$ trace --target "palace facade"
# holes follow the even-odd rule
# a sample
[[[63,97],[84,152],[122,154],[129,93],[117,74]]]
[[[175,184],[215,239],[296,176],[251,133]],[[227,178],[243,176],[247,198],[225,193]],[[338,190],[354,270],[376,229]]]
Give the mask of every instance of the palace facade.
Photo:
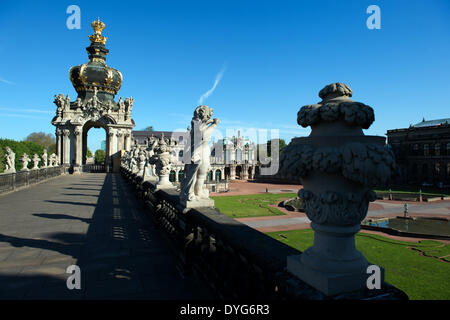
[[[237,136],[221,139],[211,145],[211,170],[208,176],[208,181],[233,180],[239,179],[244,180],[253,179],[255,175],[259,173],[259,163],[257,160],[257,149],[255,144],[248,139],[242,136],[239,131]],[[171,182],[178,182],[182,180],[184,176],[185,151],[190,140],[190,135],[188,131],[184,132],[158,131],[132,131],[132,139],[135,144],[142,145],[146,145],[151,137],[160,138],[162,135],[168,138],[173,137],[176,143],[173,149],[172,154],[176,160],[172,165],[173,169],[170,176]]]
[[[388,143],[391,147],[396,157],[397,171],[393,181],[395,184],[424,186],[425,185],[432,185],[437,187],[441,187],[450,185],[450,118],[440,119],[427,121],[424,119],[420,122],[407,128],[388,130],[387,133]]]

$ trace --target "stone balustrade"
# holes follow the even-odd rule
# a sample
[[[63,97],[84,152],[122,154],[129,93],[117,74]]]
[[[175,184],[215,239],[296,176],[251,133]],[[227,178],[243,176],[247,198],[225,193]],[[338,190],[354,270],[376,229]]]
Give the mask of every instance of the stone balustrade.
[[[139,175],[122,166],[121,172],[123,176],[129,183],[130,187],[136,191],[136,196],[147,208],[148,216],[162,233],[179,259],[179,269],[186,273],[194,272],[203,278],[219,296],[225,299],[248,299],[283,300],[306,299],[322,300],[327,299],[366,299],[370,300],[389,299],[407,299],[406,294],[384,282],[381,290],[362,290],[329,296],[314,288],[287,271],[287,257],[303,254],[301,252],[222,214],[216,209],[212,207],[186,209],[180,204],[179,192],[173,189],[156,189],[154,181],[146,181]]]
[[[62,174],[67,173],[68,168],[63,166],[55,166],[53,167],[48,167],[35,169],[27,171],[25,170],[12,173],[8,173],[0,174],[0,194],[15,191],[29,186],[49,179],[58,176]]]

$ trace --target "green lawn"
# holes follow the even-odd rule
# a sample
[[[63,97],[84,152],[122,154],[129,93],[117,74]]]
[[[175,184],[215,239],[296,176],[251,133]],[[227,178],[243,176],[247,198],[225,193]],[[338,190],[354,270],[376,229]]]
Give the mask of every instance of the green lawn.
[[[277,194],[265,193],[263,194],[242,195],[230,196],[218,196],[212,197],[215,202],[215,207],[219,209],[220,212],[233,218],[269,216],[284,215],[279,209],[268,206],[277,204],[278,201],[298,196],[294,193],[285,193]]]
[[[441,261],[437,258],[445,256],[450,254],[450,245],[445,245],[440,241],[425,240],[418,243],[414,243],[392,240],[381,236],[362,233],[356,234],[356,248],[361,251],[370,263],[382,266],[385,270],[385,279],[386,281],[407,293],[410,299],[441,299],[450,300],[450,257],[446,257],[447,262]],[[303,251],[313,244],[313,230],[307,229],[305,230],[298,230],[275,232],[267,233],[268,235],[301,251]],[[421,253],[427,255],[422,257]]]

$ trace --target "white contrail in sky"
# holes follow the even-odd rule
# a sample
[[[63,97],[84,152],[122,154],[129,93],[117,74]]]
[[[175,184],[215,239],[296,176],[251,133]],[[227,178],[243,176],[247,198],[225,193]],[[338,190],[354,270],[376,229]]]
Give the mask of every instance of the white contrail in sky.
[[[221,71],[217,74],[212,88],[203,94],[200,98],[198,102],[200,104],[202,104],[204,99],[205,99],[211,95],[214,91],[216,87],[220,81],[225,71],[226,67],[223,67]]]
[[[50,110],[34,109],[24,109],[16,108],[0,107],[0,111],[18,112],[21,113],[37,113],[48,114],[52,114],[55,112]]]
[[[8,84],[14,84],[14,83],[9,81],[2,78],[0,78],[0,82],[2,82]]]

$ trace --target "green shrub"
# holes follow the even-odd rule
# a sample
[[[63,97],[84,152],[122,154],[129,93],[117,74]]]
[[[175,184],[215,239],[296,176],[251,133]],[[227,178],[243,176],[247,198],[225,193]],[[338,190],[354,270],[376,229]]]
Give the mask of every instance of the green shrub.
[[[9,139],[0,139],[0,157],[1,155],[0,164],[0,172],[4,172],[6,161],[6,147],[10,147],[15,154],[15,168],[18,172],[22,167],[22,163],[20,160],[24,152],[28,155],[31,160],[33,156],[35,153],[42,157],[44,146],[38,144],[33,142],[27,141],[17,141]],[[34,162],[30,161],[27,168],[32,168]],[[39,166],[43,165],[40,161]]]

